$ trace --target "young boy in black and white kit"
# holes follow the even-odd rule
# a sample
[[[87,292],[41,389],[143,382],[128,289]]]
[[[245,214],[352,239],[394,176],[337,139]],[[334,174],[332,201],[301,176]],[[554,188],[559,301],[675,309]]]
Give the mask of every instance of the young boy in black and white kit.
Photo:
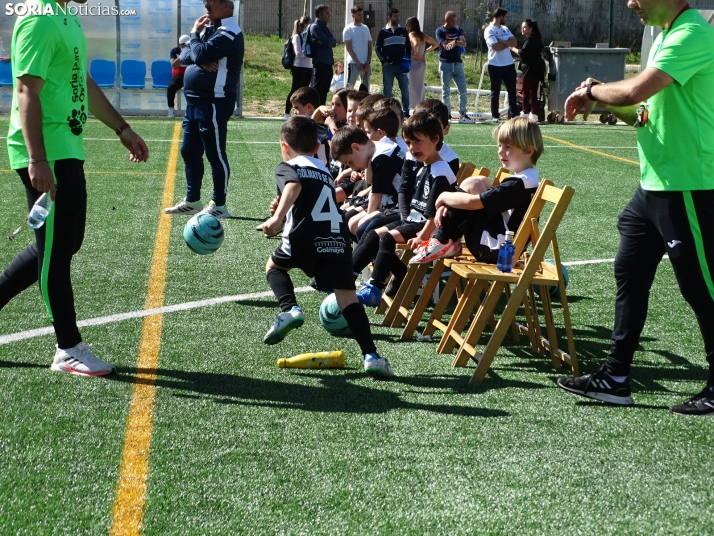
[[[309,276],[314,276],[320,288],[333,288],[337,303],[364,356],[364,368],[368,373],[391,377],[393,373],[388,360],[378,355],[372,337],[368,318],[355,293],[349,236],[342,216],[337,209],[333,179],[326,167],[314,157],[317,145],[317,128],[313,119],[296,116],[287,121],[281,128],[281,149],[283,161],[275,170],[279,200],[272,216],[263,225],[263,232],[268,236],[274,236],[284,222],[282,241],[268,261],[266,267],[267,280],[277,299],[282,311],[263,339],[266,344],[277,344],[293,329],[300,327],[305,322],[302,310],[298,307],[293,284],[287,271],[293,268],[300,268]]]

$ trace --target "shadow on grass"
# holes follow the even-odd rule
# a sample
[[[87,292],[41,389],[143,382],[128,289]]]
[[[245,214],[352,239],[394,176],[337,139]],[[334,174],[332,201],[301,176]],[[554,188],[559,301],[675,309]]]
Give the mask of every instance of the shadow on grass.
[[[157,374],[155,385],[161,388],[179,391],[173,396],[193,398],[204,396],[214,397],[214,402],[221,404],[235,404],[249,406],[272,407],[305,411],[340,413],[382,414],[397,409],[413,409],[458,416],[488,418],[509,416],[508,412],[501,410],[466,406],[435,404],[420,404],[407,402],[401,399],[398,393],[354,383],[365,379],[364,373],[357,372],[335,375],[311,375],[319,378],[321,386],[315,386],[232,375],[161,369],[121,369],[119,374],[107,378],[115,381],[135,383],[149,383],[142,378],[135,377],[136,373],[144,375]],[[435,385],[422,378],[418,381],[423,385]],[[451,382],[436,382],[443,387],[455,384]],[[409,378],[399,378],[400,383],[409,383]]]

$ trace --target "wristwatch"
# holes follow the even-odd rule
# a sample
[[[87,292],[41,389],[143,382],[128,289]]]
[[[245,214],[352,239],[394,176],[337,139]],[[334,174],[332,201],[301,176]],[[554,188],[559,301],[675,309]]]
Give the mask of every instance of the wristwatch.
[[[589,99],[593,101],[597,102],[598,99],[593,96],[592,91],[592,86],[594,85],[598,85],[600,82],[594,80],[590,80],[586,85],[586,94]]]
[[[118,127],[115,131],[115,132],[117,136],[121,136],[123,131],[130,128],[130,126],[128,123],[124,123]]]

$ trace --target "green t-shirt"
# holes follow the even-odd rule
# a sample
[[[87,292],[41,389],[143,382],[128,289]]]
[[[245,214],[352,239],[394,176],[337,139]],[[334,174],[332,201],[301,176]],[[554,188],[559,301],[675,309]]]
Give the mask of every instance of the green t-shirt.
[[[71,158],[84,160],[83,135],[88,112],[87,77],[87,44],[78,18],[67,11],[66,16],[53,1],[39,0],[39,5],[54,4],[54,15],[29,15],[18,18],[14,28],[11,51],[13,80],[24,75],[32,75],[44,79],[44,84],[40,96],[42,111],[42,127],[47,159],[51,161]],[[27,168],[28,153],[22,131],[18,108],[17,89],[15,85],[13,92],[10,124],[7,144],[11,168],[16,169]]]
[[[638,144],[641,166],[641,186],[646,191],[675,191],[714,190],[714,110],[711,97],[714,90],[714,30],[696,9],[689,9],[680,15],[669,30],[663,30],[652,45],[647,65],[664,72],[673,78],[674,82],[648,99],[649,117],[647,124],[638,129]]]

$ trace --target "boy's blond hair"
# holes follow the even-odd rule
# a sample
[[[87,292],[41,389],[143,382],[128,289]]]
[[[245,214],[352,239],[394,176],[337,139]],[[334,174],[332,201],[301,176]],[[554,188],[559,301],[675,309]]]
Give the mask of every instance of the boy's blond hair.
[[[524,151],[533,148],[534,152],[531,159],[534,166],[544,151],[543,138],[539,127],[537,123],[524,117],[517,117],[509,120],[496,127],[493,132],[492,136],[498,143],[510,145]]]

